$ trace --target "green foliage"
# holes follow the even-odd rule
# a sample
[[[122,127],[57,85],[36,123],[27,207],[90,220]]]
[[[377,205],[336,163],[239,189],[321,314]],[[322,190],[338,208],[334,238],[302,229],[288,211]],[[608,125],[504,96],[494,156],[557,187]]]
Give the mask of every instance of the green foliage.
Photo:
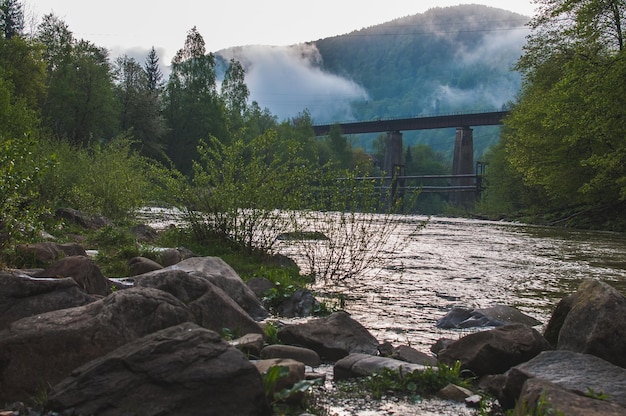
[[[264,338],[266,343],[272,345],[281,343],[278,336],[278,332],[279,326],[275,322],[271,321],[266,321],[264,328]]]
[[[601,391],[597,391],[594,389],[590,387],[588,387],[585,396],[595,399],[602,400],[608,400],[611,396]]]
[[[164,196],[165,192],[159,192],[166,188],[176,187],[177,173],[162,167],[132,150],[132,141],[121,135],[108,143],[94,144],[88,147],[77,147],[60,141],[42,143],[41,151],[55,155],[56,165],[54,170],[50,170],[45,177],[41,192],[42,198],[53,202],[57,207],[62,206],[75,208],[87,213],[104,215],[114,220],[128,219],[133,216],[135,210],[151,201]],[[170,198],[176,197],[170,193]]]
[[[454,366],[448,366],[440,363],[437,367],[429,367],[422,371],[418,370],[406,373],[401,370],[395,370],[385,369],[378,373],[359,379],[356,387],[351,387],[361,391],[365,391],[372,395],[372,399],[380,400],[382,396],[392,394],[418,401],[424,396],[432,395],[449,384],[455,384],[463,386],[467,384],[462,378],[460,374],[460,363],[457,362]]]
[[[270,130],[248,143],[238,140],[231,145],[224,145],[214,137],[199,147],[200,161],[194,164],[194,192],[190,197],[187,216],[199,240],[217,238],[230,240],[250,253],[257,251],[272,253],[278,235],[283,231],[288,219],[276,209],[288,210],[299,206],[307,194],[309,180],[314,171],[300,155],[300,145],[297,141],[290,139],[279,140],[275,131]]]
[[[32,238],[35,233],[40,227],[40,215],[45,212],[45,207],[37,204],[40,178],[49,165],[49,160],[39,160],[34,151],[36,147],[36,141],[27,135],[21,139],[8,139],[0,135],[0,248],[4,248],[8,244],[28,236]]]
[[[204,40],[195,27],[189,31],[183,48],[178,51],[172,62],[172,70],[165,89],[164,100],[164,114],[170,130],[166,138],[166,153],[180,171],[186,174],[191,174],[192,162],[198,158],[197,149],[200,139],[212,135],[228,142],[224,104],[217,92],[215,68],[215,56],[211,53],[206,53]]]

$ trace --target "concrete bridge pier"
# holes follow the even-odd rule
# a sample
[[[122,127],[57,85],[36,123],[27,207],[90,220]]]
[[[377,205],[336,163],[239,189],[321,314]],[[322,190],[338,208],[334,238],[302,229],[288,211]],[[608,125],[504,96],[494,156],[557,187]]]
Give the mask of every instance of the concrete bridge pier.
[[[402,197],[403,191],[399,191],[404,185],[404,179],[399,180],[395,178],[399,176],[404,176],[403,151],[403,134],[399,131],[391,131],[387,133],[385,141],[385,157],[383,165],[383,169],[386,175],[393,178],[390,185],[392,198]]]
[[[473,145],[473,130],[469,127],[458,127],[456,131],[452,170],[452,175],[474,174]],[[476,197],[474,192],[452,192],[449,200],[456,206],[461,207],[469,207],[473,205]],[[452,186],[474,186],[474,178],[454,178],[452,181]]]

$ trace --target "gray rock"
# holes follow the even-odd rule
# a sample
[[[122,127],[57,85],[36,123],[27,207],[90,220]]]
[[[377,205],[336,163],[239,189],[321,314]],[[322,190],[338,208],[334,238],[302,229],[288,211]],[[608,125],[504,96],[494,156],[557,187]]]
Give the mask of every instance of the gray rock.
[[[169,293],[187,305],[194,317],[194,321],[200,326],[220,332],[225,328],[230,329],[233,333],[243,335],[250,333],[263,333],[261,328],[228,294],[205,278],[179,269],[169,267],[133,277],[136,287],[155,288]]]
[[[282,345],[277,344],[273,345],[269,345],[262,349],[261,354],[261,359],[288,358],[301,362],[311,367],[316,367],[320,365],[321,361],[319,356],[315,351],[305,348],[287,345]]]
[[[272,289],[276,288],[275,284],[269,280],[265,278],[251,278],[246,283],[247,285],[260,300]]]
[[[193,415],[269,415],[270,411],[265,399],[262,379],[259,373],[243,354],[222,341],[217,333],[199,327],[191,323],[183,323],[160,331],[129,343],[75,370],[71,376],[53,387],[49,397],[48,407],[57,411],[71,409],[77,414],[106,416],[131,415],[154,416],[168,414]]]
[[[531,414],[558,414],[570,416],[621,416],[626,415],[626,408],[612,402],[604,400],[600,400],[574,393],[547,381],[536,378],[532,378],[527,380],[524,384],[513,414],[525,414],[522,412],[534,412]]]
[[[470,334],[452,343],[438,354],[438,360],[451,366],[457,361],[461,361],[461,367],[472,372],[478,376],[503,373],[513,366],[524,362],[534,357],[541,352],[550,348],[546,340],[534,329],[522,324],[515,324]]]
[[[352,318],[345,312],[335,312],[327,317],[315,319],[305,323],[286,326],[278,330],[278,336],[281,341],[286,344],[305,347],[316,351],[323,360],[335,361],[351,353],[361,353],[373,355],[378,354],[378,343],[368,330]]]
[[[135,276],[139,275],[153,271],[162,269],[163,268],[160,264],[153,260],[143,257],[135,257],[130,259],[127,263],[129,270],[130,276]]]
[[[553,340],[554,334],[558,332],[557,349],[577,352],[594,355],[619,366],[626,368],[626,297],[608,284],[595,280],[585,280],[575,293],[561,302],[555,311],[546,330]]]
[[[68,243],[60,244],[52,242],[39,242],[41,243],[23,244],[16,246],[16,253],[27,263],[33,263],[39,265],[46,265],[63,257],[79,255],[86,256],[86,252],[83,246],[77,243]]]
[[[585,394],[591,390],[608,395],[608,400],[626,407],[626,370],[592,355],[566,351],[545,351],[526,363],[521,364],[510,369],[505,375],[502,390],[493,392],[504,407],[513,407],[521,392],[524,382],[530,378],[538,378],[555,384],[562,388],[581,394]]]
[[[80,287],[90,294],[105,296],[109,295],[111,291],[109,282],[92,259],[86,256],[72,256],[59,259],[34,277],[69,277],[75,280]]]
[[[287,375],[276,380],[276,384],[271,389],[271,394],[286,389],[290,388],[296,383],[305,379],[305,365],[302,363],[292,359],[275,358],[275,359],[256,360],[251,362],[257,369],[260,374],[265,374],[273,367],[285,367],[288,371]]]
[[[243,281],[231,266],[218,257],[192,257],[167,268],[184,271],[192,275],[206,279],[225,292],[255,320],[261,320],[267,317],[268,313],[262,305],[254,293]]]
[[[75,209],[69,208],[61,208],[56,211],[55,216],[58,218],[68,220],[85,228],[92,229],[99,229],[105,227],[111,227],[114,225],[111,220],[101,215],[90,215]]]
[[[394,349],[394,351],[391,356],[391,357],[399,360],[417,364],[432,366],[437,366],[437,359],[432,356],[419,351],[411,347],[402,345]]]
[[[250,333],[234,340],[229,341],[230,345],[238,349],[248,356],[260,357],[261,353],[264,343],[263,335],[256,333]]]
[[[10,402],[28,399],[40,393],[41,386],[54,385],[70,375],[72,370],[119,347],[128,342],[165,328],[185,322],[193,321],[193,316],[185,305],[168,293],[156,289],[142,288],[133,288],[119,291],[107,297],[83,306],[55,311],[29,317],[13,322],[8,328],[0,331],[0,402]]]
[[[453,384],[449,384],[437,392],[436,396],[444,400],[448,400],[453,401],[464,403],[467,398],[471,397],[474,393],[470,390],[466,388]]]
[[[333,368],[333,380],[343,380],[351,378],[368,376],[377,373],[379,373],[385,369],[396,371],[400,370],[404,373],[410,373],[416,371],[423,371],[430,366],[409,363],[391,358],[386,357],[374,356],[366,354],[355,353],[347,356],[337,361]]]
[[[298,289],[287,299],[282,302],[277,309],[277,313],[282,316],[290,318],[297,317],[307,317],[312,315],[319,304],[317,300],[309,290],[303,289]]]
[[[19,272],[0,271],[0,329],[6,328],[13,322],[23,318],[52,311],[85,305],[95,301],[100,298],[87,294],[72,278],[48,279],[39,279],[24,275]]]
[[[451,310],[442,318],[437,321],[436,326],[444,329],[482,327],[494,326],[495,327],[509,324],[518,323],[530,326],[540,325],[541,322],[521,312],[515,308],[503,305],[496,305],[492,307],[480,309],[468,309],[459,307],[455,307]]]

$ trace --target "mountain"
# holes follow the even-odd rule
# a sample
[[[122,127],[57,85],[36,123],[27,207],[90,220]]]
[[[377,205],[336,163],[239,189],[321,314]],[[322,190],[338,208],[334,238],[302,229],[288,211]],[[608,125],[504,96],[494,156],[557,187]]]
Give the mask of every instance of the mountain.
[[[246,81],[251,91],[251,98],[282,118],[288,118],[308,108],[315,122],[321,123],[489,110],[499,110],[515,97],[521,85],[520,75],[511,69],[519,57],[529,30],[525,25],[530,18],[506,10],[478,5],[463,5],[434,9],[342,35],[285,47],[274,47],[253,45],[231,48],[217,52],[218,59],[225,63],[234,58],[241,62],[246,70]],[[440,151],[449,151],[449,138],[454,132],[444,131],[405,132],[405,144],[425,143]],[[475,147],[478,155],[498,139],[498,128],[475,128]],[[372,139],[362,137],[361,143],[367,148]]]

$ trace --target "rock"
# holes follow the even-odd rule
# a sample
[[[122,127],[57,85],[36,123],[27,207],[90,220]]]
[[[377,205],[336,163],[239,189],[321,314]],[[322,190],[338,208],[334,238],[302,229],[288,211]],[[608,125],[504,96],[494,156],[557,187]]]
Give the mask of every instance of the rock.
[[[473,392],[466,388],[453,384],[448,384],[447,386],[437,392],[436,396],[444,400],[449,400],[464,403],[466,399],[472,396]]]
[[[542,324],[539,321],[521,312],[515,308],[503,305],[496,305],[492,307],[481,309],[470,309],[455,307],[442,318],[437,321],[436,326],[439,328],[449,329],[456,328],[458,329],[463,328],[499,326],[516,323],[524,324],[528,326],[534,326]]]
[[[41,386],[54,385],[70,375],[72,370],[119,347],[128,342],[165,328],[185,322],[193,321],[193,316],[185,305],[168,293],[159,290],[146,288],[133,288],[115,292],[107,297],[83,306],[55,311],[25,318],[14,322],[6,329],[0,331],[0,402],[10,402],[29,398],[40,392]]]
[[[220,258],[216,257],[193,257],[169,267],[178,270],[182,270],[192,275],[206,279],[225,292],[251,316],[254,320],[261,320],[267,317],[268,313],[263,307],[257,297],[230,266]]]
[[[309,290],[302,289],[298,289],[287,299],[282,302],[277,309],[277,313],[282,316],[290,318],[297,317],[306,317],[311,316],[320,303],[317,300]]]
[[[265,398],[262,379],[256,369],[242,353],[221,340],[217,333],[202,328],[192,323],[184,323],[157,332],[129,343],[75,370],[71,376],[53,387],[49,395],[48,407],[60,412],[71,408],[76,414],[106,416],[129,415],[153,416],[167,414],[194,415],[206,414],[223,415],[269,415],[270,411]]]
[[[228,342],[230,345],[238,349],[248,356],[259,357],[261,356],[261,351],[263,347],[264,343],[263,335],[256,333],[249,333],[237,339]]]
[[[0,271],[0,329],[7,328],[10,323],[26,317],[52,311],[80,306],[96,301],[97,297],[89,295],[71,278],[53,279],[36,279],[18,272]]]
[[[22,244],[16,246],[16,252],[18,256],[22,258],[25,262],[40,265],[48,264],[63,257],[79,255],[86,256],[86,252],[82,245],[75,243],[70,243],[60,244],[52,242],[40,242],[42,243]]]
[[[261,375],[266,374],[272,367],[285,367],[289,372],[283,377],[279,377],[276,381],[274,386],[271,386],[271,395],[284,389],[288,389],[298,382],[304,380],[305,376],[305,366],[303,363],[290,359],[275,358],[277,359],[272,359],[252,361],[253,364]]]
[[[280,345],[277,344],[273,345],[269,345],[262,349],[261,354],[261,359],[286,358],[293,359],[311,367],[316,367],[320,365],[321,361],[319,356],[315,351],[305,348],[287,345]]]
[[[66,219],[85,228],[92,229],[97,229],[114,226],[114,224],[106,217],[99,215],[89,215],[77,210],[70,208],[60,208],[55,212],[56,217],[62,219]]]
[[[277,287],[276,284],[265,278],[251,278],[246,283],[247,285],[260,300],[271,290]]]
[[[323,360],[335,361],[351,353],[361,353],[373,355],[378,354],[378,342],[361,324],[354,320],[345,312],[335,312],[327,317],[315,319],[305,323],[286,326],[278,330],[278,336],[281,341],[286,344],[300,346],[316,351]]]
[[[609,401],[596,399],[580,395],[567,390],[547,381],[536,378],[532,378],[527,380],[524,384],[513,414],[558,414],[570,416],[622,416],[626,414],[626,408]]]
[[[626,368],[626,297],[608,284],[595,280],[585,280],[571,297],[564,300],[557,307],[546,330],[554,343],[554,334],[558,332],[557,349],[577,352],[594,355],[621,367]]]
[[[511,367],[529,360],[541,352],[550,348],[546,340],[534,329],[522,324],[515,324],[470,334],[452,343],[438,354],[438,360],[451,366],[457,361],[461,361],[461,367],[472,372],[478,376],[502,373],[506,371]]]
[[[353,353],[337,361],[333,368],[333,378],[335,381],[358,377],[363,377],[382,372],[385,369],[396,371],[400,370],[404,373],[410,373],[416,371],[423,371],[429,367],[426,366],[409,363],[391,358],[368,355],[369,354]]]
[[[162,269],[163,267],[155,261],[144,257],[135,257],[130,259],[127,263],[129,270],[130,276],[134,276],[139,275],[153,271]]]
[[[81,288],[83,288],[87,293],[92,294],[106,296],[111,293],[109,283],[98,267],[92,259],[86,256],[69,256],[61,259],[55,262],[41,272],[36,275],[36,277],[69,277],[75,280]]]
[[[135,236],[135,239],[139,242],[146,243],[150,243],[154,241],[159,236],[156,230],[148,225],[144,224],[137,224],[130,229],[131,233]]]
[[[438,355],[440,351],[441,351],[454,342],[455,342],[455,340],[448,338],[440,338],[431,346],[430,350],[433,354]]]
[[[187,249],[183,247],[177,248],[169,248],[160,252],[159,257],[159,263],[164,267],[168,267],[176,264],[184,260],[189,258],[196,257],[194,253]]]
[[[132,279],[137,287],[156,288],[169,293],[187,305],[194,317],[194,321],[199,325],[205,328],[211,329],[219,333],[226,327],[234,333],[244,335],[250,333],[263,333],[261,328],[228,294],[205,278],[174,268],[169,267],[133,277]]]
[[[437,359],[430,355],[421,352],[411,347],[402,345],[394,349],[394,351],[390,357],[400,360],[416,364],[420,364],[430,366],[437,366]]]
[[[529,361],[511,368],[506,374],[499,391],[492,391],[504,407],[509,408],[513,407],[521,392],[524,383],[530,378],[538,378],[555,384],[562,388],[581,394],[585,394],[591,390],[608,395],[608,400],[626,407],[626,370],[592,355],[566,351],[545,351]]]

